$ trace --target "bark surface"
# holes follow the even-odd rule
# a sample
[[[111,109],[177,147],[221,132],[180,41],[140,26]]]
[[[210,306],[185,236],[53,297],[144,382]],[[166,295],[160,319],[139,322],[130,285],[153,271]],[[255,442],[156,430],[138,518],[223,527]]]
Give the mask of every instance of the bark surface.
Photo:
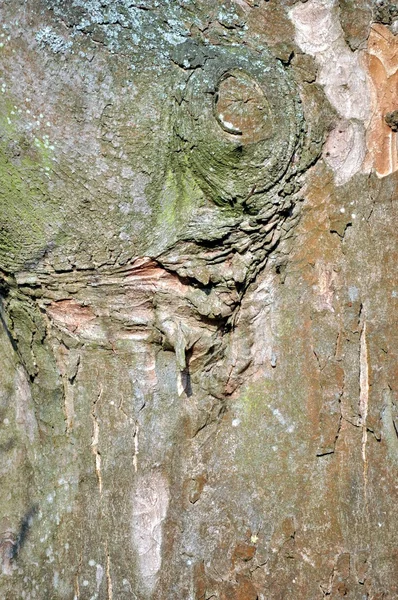
[[[7,599],[118,600],[322,600],[395,600],[398,596],[397,494],[398,450],[398,233],[398,10],[393,2],[373,0],[136,0],[4,0],[0,6],[0,572],[0,596]]]

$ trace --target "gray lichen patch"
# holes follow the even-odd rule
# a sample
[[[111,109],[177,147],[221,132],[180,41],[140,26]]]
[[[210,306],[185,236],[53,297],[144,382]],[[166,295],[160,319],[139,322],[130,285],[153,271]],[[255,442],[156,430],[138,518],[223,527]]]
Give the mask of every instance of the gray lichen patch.
[[[38,31],[35,36],[36,40],[40,44],[45,48],[48,47],[52,52],[57,53],[64,53],[71,48],[73,41],[67,40],[55,32],[50,26],[46,26]]]
[[[57,17],[67,21],[74,32],[86,35],[95,43],[105,45],[111,52],[126,51],[130,54],[137,54],[150,51],[157,47],[160,40],[163,45],[163,55],[159,57],[164,66],[169,49],[184,40],[190,32],[184,22],[184,6],[173,2],[155,2],[148,4],[135,3],[125,0],[99,2],[98,0],[76,0],[67,4],[58,0],[52,0],[45,2]]]

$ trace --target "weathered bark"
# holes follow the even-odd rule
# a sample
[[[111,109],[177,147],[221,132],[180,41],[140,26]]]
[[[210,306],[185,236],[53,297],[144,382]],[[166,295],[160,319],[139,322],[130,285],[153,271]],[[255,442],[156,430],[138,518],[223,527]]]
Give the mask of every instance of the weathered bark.
[[[78,599],[310,600],[324,597],[383,600],[398,598],[397,493],[398,437],[397,323],[397,209],[398,11],[393,3],[367,0],[245,0],[211,1],[12,0],[1,3],[0,74],[1,321],[0,348],[0,522],[1,598]]]

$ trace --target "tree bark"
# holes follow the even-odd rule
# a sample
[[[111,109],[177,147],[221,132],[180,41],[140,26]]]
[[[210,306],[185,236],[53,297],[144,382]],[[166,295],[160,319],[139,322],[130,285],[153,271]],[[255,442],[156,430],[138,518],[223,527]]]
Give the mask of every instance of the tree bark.
[[[392,600],[398,596],[397,495],[398,441],[398,283],[396,279],[398,170],[398,11],[394,3],[368,0],[196,0],[68,0],[5,0],[0,8],[0,282],[1,300],[0,355],[0,591],[6,599],[269,600],[347,599]]]

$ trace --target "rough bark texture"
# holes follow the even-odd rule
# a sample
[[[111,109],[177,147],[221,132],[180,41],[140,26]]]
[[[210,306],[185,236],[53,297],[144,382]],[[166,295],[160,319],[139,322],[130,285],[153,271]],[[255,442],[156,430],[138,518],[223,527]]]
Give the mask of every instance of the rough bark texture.
[[[398,239],[395,227],[398,219],[398,10],[394,2],[365,0],[161,0],[4,0],[0,6],[0,277],[2,302],[0,344],[0,596],[7,599],[124,600],[314,600],[318,599],[391,600],[398,598],[397,490],[398,448]]]

